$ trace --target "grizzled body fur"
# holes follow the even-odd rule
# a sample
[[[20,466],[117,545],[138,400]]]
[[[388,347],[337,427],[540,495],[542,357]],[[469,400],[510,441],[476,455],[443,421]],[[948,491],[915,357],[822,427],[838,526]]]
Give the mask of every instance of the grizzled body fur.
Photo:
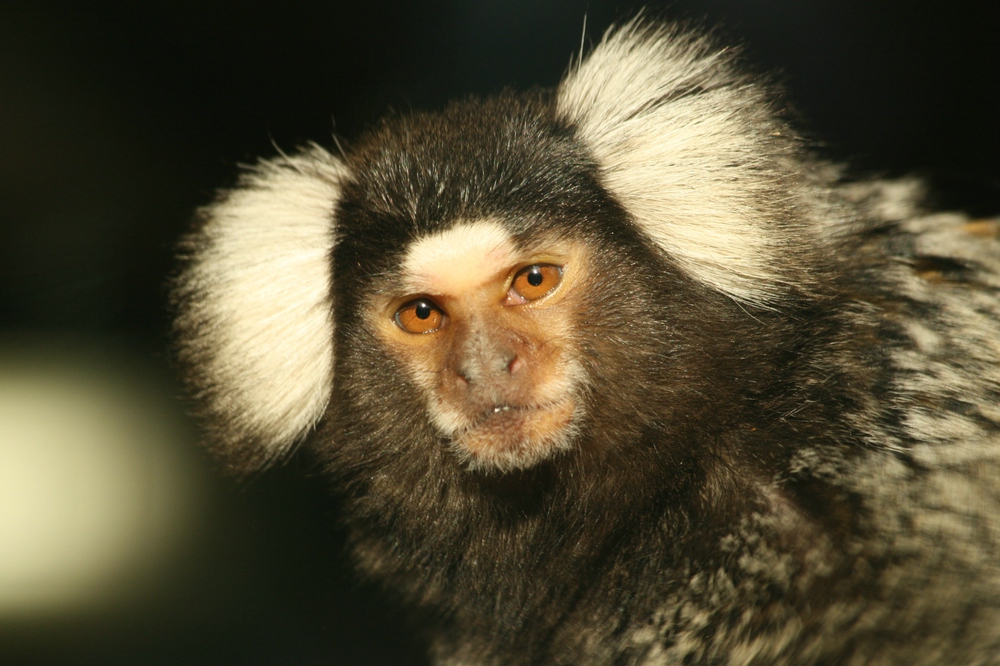
[[[922,211],[918,183],[844,181],[837,169],[813,159],[772,109],[769,90],[739,72],[729,51],[670,28],[631,24],[610,34],[554,91],[461,101],[438,113],[388,118],[338,158],[317,147],[263,164],[203,213],[203,224],[185,242],[186,266],[175,287],[180,357],[218,453],[237,471],[257,470],[302,439],[321,456],[345,502],[358,567],[397,593],[428,626],[434,658],[442,664],[1000,664],[1000,224]],[[470,469],[448,446],[428,416],[426,398],[365,317],[367,299],[389,289],[411,244],[467,220],[498,220],[517,240],[555,233],[592,247],[590,282],[578,308],[587,315],[572,334],[583,372],[572,448],[512,472]]]

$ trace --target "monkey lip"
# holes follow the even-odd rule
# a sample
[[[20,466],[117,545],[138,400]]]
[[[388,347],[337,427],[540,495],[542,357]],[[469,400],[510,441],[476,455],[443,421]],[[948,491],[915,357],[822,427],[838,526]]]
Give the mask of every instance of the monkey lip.
[[[559,405],[561,403],[549,403],[540,405],[520,405],[498,404],[482,412],[474,420],[467,430],[472,430],[482,427],[493,427],[496,422],[510,423],[523,420],[530,417],[534,412],[544,412]]]
[[[521,412],[534,409],[539,409],[536,407],[521,407],[504,404],[502,405],[496,405],[481,415],[481,416],[477,421],[477,425],[484,421],[512,411]]]

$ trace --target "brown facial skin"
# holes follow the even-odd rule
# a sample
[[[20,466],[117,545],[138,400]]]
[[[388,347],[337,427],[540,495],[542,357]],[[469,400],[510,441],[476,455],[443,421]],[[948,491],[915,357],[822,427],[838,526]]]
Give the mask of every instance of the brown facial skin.
[[[586,251],[579,245],[559,241],[520,251],[507,246],[489,249],[469,248],[462,258],[471,260],[472,268],[456,278],[450,271],[462,271],[462,262],[445,262],[408,280],[399,293],[374,304],[370,310],[377,331],[410,374],[409,379],[428,396],[428,410],[437,429],[449,439],[457,456],[472,469],[503,471],[527,468],[572,445],[583,377],[571,331],[578,318],[579,290],[586,288]],[[414,286],[426,287],[417,293],[407,291]]]

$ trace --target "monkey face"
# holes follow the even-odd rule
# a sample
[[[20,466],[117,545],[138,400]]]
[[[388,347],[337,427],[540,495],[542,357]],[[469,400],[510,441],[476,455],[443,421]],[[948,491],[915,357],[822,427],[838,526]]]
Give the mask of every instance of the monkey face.
[[[413,242],[402,265],[402,279],[398,287],[372,304],[369,313],[383,342],[406,370],[409,379],[426,398],[429,417],[440,434],[451,442],[454,453],[471,468],[504,471],[529,467],[571,446],[580,412],[580,388],[584,379],[574,332],[581,300],[576,293],[586,286],[587,254],[582,244],[555,240],[537,242],[519,249],[503,226],[491,221],[461,223],[447,230]]]

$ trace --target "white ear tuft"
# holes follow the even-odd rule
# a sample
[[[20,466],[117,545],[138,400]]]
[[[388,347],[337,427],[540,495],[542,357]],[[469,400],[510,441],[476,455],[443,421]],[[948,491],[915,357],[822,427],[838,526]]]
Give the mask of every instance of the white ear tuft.
[[[736,72],[730,51],[714,47],[708,39],[663,26],[643,26],[638,20],[608,32],[593,52],[567,75],[558,89],[558,115],[574,125],[599,162],[605,186],[620,200],[642,229],[692,277],[740,301],[763,306],[784,290],[781,265],[794,240],[775,226],[776,218],[784,217],[781,206],[768,202],[790,200],[788,192],[782,192],[780,154],[786,144],[773,141],[783,128],[772,118],[763,90]]]
[[[237,188],[200,212],[205,224],[185,241],[189,263],[175,285],[179,355],[219,449],[227,463],[239,472],[260,469],[285,453],[314,426],[325,410],[331,392],[333,365],[333,330],[331,288],[331,253],[334,241],[334,211],[347,170],[340,160],[316,145],[299,154],[263,162],[243,176]]]

